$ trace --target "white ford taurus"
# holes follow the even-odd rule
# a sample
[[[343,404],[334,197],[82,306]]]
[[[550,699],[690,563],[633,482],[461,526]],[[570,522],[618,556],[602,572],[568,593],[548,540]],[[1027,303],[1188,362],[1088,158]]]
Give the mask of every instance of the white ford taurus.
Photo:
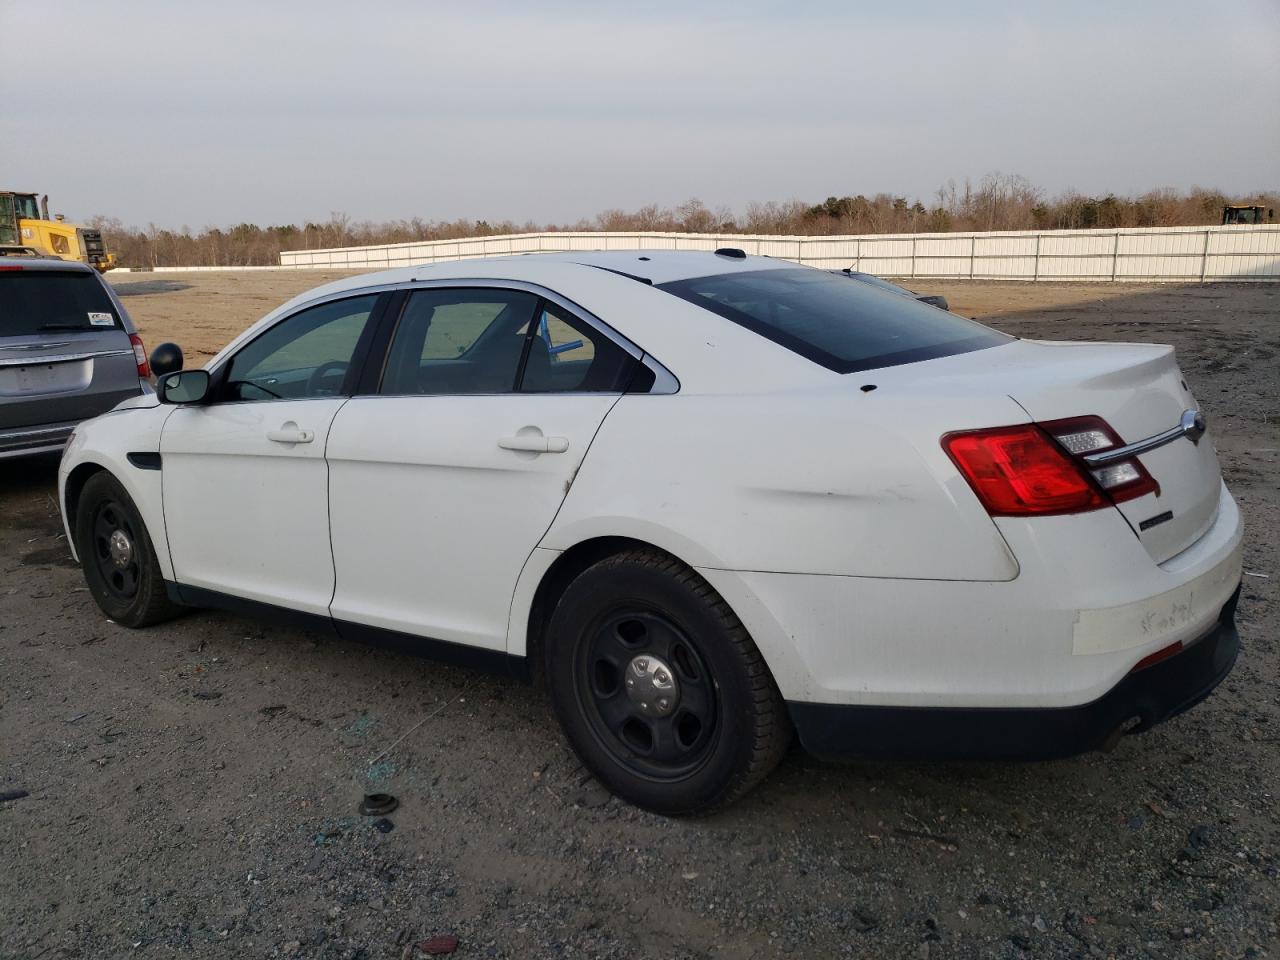
[[[91,591],[110,618],[141,628],[192,604],[290,616],[307,626],[544,679],[568,739],[583,761],[615,793],[650,809],[676,814],[723,806],[766,776],[796,732],[819,757],[1048,758],[1107,746],[1197,703],[1228,673],[1239,649],[1233,615],[1241,567],[1241,519],[1170,346],[1039,342],[1019,340],[852,278],[727,250],[711,253],[629,252],[518,257],[404,268],[335,282],[298,297],[243,333],[203,369],[165,373],[154,396],[139,397],[76,429],[60,467],[62,510]],[[158,371],[181,363],[157,350]]]

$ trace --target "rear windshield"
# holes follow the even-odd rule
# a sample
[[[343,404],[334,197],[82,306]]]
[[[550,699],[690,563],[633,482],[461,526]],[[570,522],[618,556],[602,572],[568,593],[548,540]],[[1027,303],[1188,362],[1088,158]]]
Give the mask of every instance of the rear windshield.
[[[810,268],[793,268],[723,274],[662,284],[658,288],[712,311],[835,372],[844,373],[903,364],[987,348],[1013,339],[969,320],[905,296],[896,295],[848,277]]]
[[[46,270],[0,270],[0,337],[74,331],[90,331],[120,328],[120,321],[113,303],[97,277],[89,272]]]

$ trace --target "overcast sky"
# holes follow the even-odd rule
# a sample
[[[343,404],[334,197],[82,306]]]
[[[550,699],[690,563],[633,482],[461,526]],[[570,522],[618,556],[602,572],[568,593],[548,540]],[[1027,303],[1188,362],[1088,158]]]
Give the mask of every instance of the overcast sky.
[[[5,66],[0,73],[0,187],[48,192],[54,209],[78,220],[100,212],[132,224],[191,225],[318,220],[340,210],[358,219],[423,218],[571,222],[614,206],[675,205],[691,197],[739,211],[750,201],[889,192],[929,201],[942,183],[995,171],[1020,173],[1047,191],[1136,192],[1159,186],[1218,186],[1232,193],[1280,187],[1280,0],[1027,3],[856,2],[517,2],[93,3],[0,0]]]

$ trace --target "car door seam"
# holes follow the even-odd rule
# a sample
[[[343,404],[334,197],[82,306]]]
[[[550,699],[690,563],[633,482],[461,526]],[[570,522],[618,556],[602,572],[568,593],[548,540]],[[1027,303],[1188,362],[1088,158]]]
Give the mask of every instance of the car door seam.
[[[325,467],[326,492],[325,501],[326,512],[325,516],[327,536],[330,548],[330,559],[333,576],[331,595],[326,607],[330,620],[334,618],[332,607],[336,597],[338,572],[333,537],[332,518],[333,514],[331,486],[331,466],[328,455],[328,448],[338,416],[353,397],[347,396],[330,419],[326,432],[324,448],[322,455]]]
[[[508,604],[508,619],[506,651],[509,655],[513,655],[511,645],[513,624],[512,622],[514,603],[518,587],[531,558],[540,547],[553,527],[566,502],[578,474],[582,468],[588,455],[600,431],[615,407],[626,394],[619,394],[600,419],[577,465],[572,472],[560,502],[543,532],[537,539],[526,556],[512,586]],[[559,394],[559,396],[572,396],[572,394]]]

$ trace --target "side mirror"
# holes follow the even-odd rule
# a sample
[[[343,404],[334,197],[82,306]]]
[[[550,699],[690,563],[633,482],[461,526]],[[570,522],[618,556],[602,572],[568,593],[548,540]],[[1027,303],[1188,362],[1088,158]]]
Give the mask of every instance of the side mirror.
[[[208,370],[198,369],[197,370],[173,372],[160,377],[157,384],[157,393],[161,403],[178,404],[198,404],[205,400],[209,392],[211,378]]]
[[[154,375],[158,377],[181,370],[184,362],[182,350],[176,343],[166,342],[157,346],[153,351],[150,358],[150,365]]]
[[[936,307],[945,311],[949,311],[949,305],[947,300],[944,296],[938,295],[925,295],[916,297],[919,301]]]

